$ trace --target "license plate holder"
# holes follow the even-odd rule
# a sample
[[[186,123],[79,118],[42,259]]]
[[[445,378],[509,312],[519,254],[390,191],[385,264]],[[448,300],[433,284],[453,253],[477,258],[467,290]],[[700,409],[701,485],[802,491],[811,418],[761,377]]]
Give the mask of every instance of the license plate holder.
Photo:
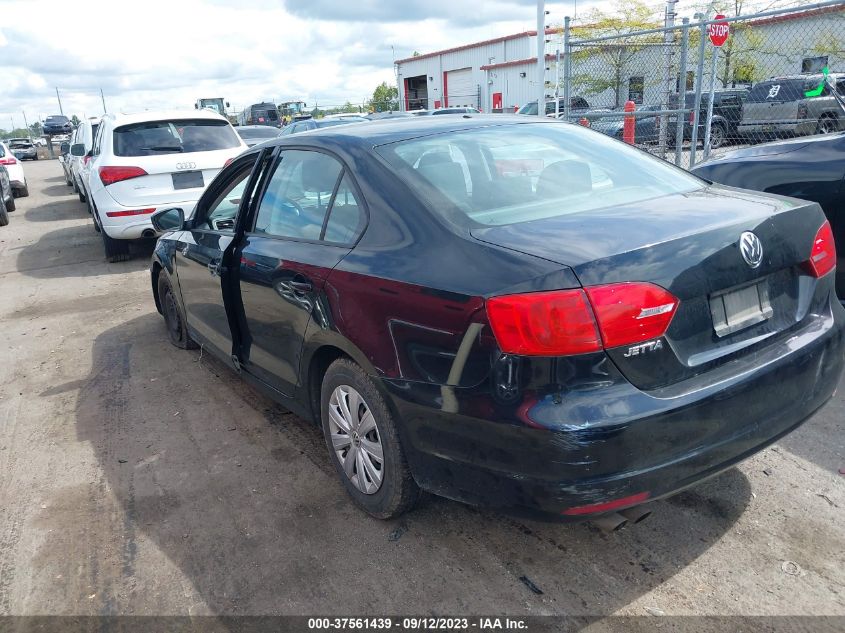
[[[190,171],[186,172],[172,173],[173,188],[176,190],[194,188],[202,188],[204,185],[204,181],[202,171]]]
[[[715,332],[718,337],[723,337],[764,321],[770,318],[773,312],[769,298],[767,279],[762,279],[754,282],[712,294],[710,298],[710,308]]]

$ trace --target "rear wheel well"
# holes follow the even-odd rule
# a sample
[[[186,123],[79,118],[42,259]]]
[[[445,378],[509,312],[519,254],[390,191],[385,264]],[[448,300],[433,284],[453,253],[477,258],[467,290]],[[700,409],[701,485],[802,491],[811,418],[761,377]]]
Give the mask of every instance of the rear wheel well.
[[[329,366],[336,360],[340,358],[345,358],[352,360],[350,356],[337,347],[328,345],[320,348],[315,352],[310,361],[308,369],[307,382],[307,392],[308,402],[311,408],[313,420],[319,427],[322,423],[321,416],[321,390],[322,380]]]
[[[153,295],[157,311],[163,315],[163,311],[160,298],[158,294],[158,281],[162,268],[162,266],[158,262],[154,262],[151,276]]]

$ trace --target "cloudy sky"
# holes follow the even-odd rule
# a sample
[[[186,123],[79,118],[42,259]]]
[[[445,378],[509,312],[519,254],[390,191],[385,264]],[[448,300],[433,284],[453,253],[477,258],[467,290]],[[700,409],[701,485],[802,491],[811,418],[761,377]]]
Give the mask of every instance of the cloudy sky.
[[[55,88],[59,88],[65,115],[92,116],[103,112],[99,92],[102,87],[109,111],[136,111],[143,108],[192,107],[197,98],[223,96],[237,109],[254,102],[302,99],[310,104],[332,105],[365,100],[381,81],[394,82],[392,45],[397,59],[410,56],[414,50],[425,52],[530,29],[536,25],[536,0],[251,0],[247,3],[234,0],[85,0],[76,4],[61,0],[0,0],[0,78],[0,129],[23,125],[23,111],[30,122],[58,112]],[[573,11],[574,1],[547,3],[551,21],[558,22]],[[580,0],[579,13],[591,4],[605,4],[604,0]]]

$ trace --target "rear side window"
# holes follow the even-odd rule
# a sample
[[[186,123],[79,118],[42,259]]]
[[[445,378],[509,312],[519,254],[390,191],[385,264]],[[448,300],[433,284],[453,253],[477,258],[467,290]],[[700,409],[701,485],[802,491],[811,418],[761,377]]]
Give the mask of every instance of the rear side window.
[[[804,81],[800,79],[787,79],[783,80],[774,80],[757,83],[752,89],[749,95],[748,101],[753,103],[797,101],[803,98],[803,87]]]
[[[185,153],[231,149],[240,145],[237,135],[228,123],[224,121],[199,119],[193,120],[153,121],[126,125],[116,128],[113,134],[114,152],[116,156],[148,156],[173,153]]]
[[[344,172],[329,213],[324,239],[329,242],[346,243],[353,243],[363,227],[365,218],[350,178],[347,172]]]
[[[255,224],[255,232],[288,238],[314,240],[320,239],[323,223],[342,170],[341,164],[330,156],[318,152],[291,150],[281,152],[281,158],[267,185],[266,191],[260,203]]]

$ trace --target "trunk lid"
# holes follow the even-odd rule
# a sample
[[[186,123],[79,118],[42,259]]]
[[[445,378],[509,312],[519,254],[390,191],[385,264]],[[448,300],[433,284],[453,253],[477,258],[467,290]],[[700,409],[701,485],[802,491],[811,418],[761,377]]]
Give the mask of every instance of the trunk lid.
[[[168,154],[163,155],[121,159],[121,163],[143,168],[148,174],[108,185],[107,191],[119,204],[127,206],[155,206],[196,200],[221,169],[227,160],[237,155],[241,148],[203,152]],[[175,185],[174,176],[177,180]]]
[[[639,203],[502,226],[471,229],[474,239],[544,258],[572,268],[584,286],[626,282],[650,282],[669,290],[681,302],[661,345],[635,350],[633,346],[607,350],[609,355],[633,384],[646,389],[667,385],[721,364],[804,320],[815,288],[814,279],[802,273],[801,264],[809,258],[812,242],[825,217],[815,203],[715,186],[690,193],[671,195]],[[758,287],[762,313],[767,310],[765,318],[755,323],[744,321],[739,329],[721,328],[713,309],[730,309],[737,299],[747,298]],[[739,246],[740,236],[750,230],[760,239],[763,249],[762,262],[754,269],[742,257]]]

